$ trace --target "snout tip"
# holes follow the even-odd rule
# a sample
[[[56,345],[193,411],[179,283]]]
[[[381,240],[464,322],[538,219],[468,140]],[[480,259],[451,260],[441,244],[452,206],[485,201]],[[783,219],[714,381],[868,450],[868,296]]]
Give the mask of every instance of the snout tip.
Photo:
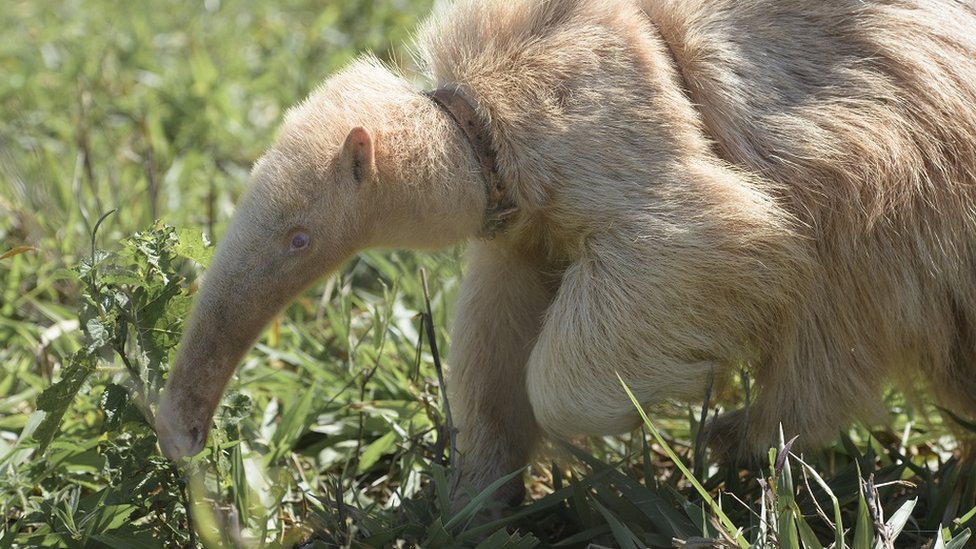
[[[172,405],[172,400],[164,397],[163,401],[156,416],[155,428],[160,449],[164,456],[174,461],[198,454],[204,447],[206,433],[204,429],[194,426],[187,426],[180,420]]]

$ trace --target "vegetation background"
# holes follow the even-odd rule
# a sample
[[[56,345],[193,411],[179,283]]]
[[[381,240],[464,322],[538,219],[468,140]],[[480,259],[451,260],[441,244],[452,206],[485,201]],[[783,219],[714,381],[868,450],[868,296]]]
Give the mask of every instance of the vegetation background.
[[[447,496],[451,473],[435,359],[423,328],[431,327],[442,352],[449,347],[448,319],[462,269],[457,249],[435,254],[366,253],[292,304],[262,337],[231,383],[205,453],[177,467],[160,456],[151,426],[155,403],[199,276],[245,184],[250,165],[271,142],[283,111],[358,53],[370,49],[388,62],[410,66],[407,44],[418,19],[431,9],[430,0],[284,0],[272,3],[250,0],[124,2],[109,0],[6,0],[0,10],[0,524],[0,547],[423,547],[648,546],[964,547],[976,518],[975,472],[952,457],[953,442],[938,413],[890,394],[891,430],[870,431],[861,425],[839,435],[838,446],[801,460],[782,449],[751,470],[719,466],[698,441],[700,420],[715,409],[712,403],[659,410],[642,432],[558,448],[559,464],[537,463],[526,476],[532,500],[488,525],[475,520],[486,499],[452,513]],[[419,272],[424,269],[429,285],[429,306]]]

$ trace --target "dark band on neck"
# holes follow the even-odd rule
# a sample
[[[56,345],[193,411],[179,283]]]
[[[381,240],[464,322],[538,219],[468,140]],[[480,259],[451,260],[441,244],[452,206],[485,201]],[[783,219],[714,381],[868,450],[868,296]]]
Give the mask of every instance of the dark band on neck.
[[[427,97],[450,117],[462,132],[470,146],[479,165],[485,188],[487,200],[487,207],[481,234],[483,238],[492,238],[516,212],[517,208],[508,195],[506,184],[499,174],[496,161],[496,155],[487,126],[483,123],[472,103],[457,86],[447,86],[423,93]]]

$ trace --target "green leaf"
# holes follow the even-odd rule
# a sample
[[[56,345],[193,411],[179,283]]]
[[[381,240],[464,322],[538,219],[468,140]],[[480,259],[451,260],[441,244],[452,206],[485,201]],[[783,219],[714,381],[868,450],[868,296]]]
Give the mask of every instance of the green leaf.
[[[950,541],[944,544],[945,549],[963,549],[967,547],[967,544],[971,536],[971,530],[967,528],[953,537]],[[941,535],[941,528],[940,530],[940,537]]]
[[[692,537],[698,533],[692,523],[670,504],[666,498],[653,489],[645,487],[629,477],[611,469],[612,481],[631,505],[635,506],[658,531],[673,538],[686,539]]]
[[[612,513],[608,510],[596,500],[592,500],[592,506],[601,514],[608,524],[616,541],[622,549],[638,549],[642,544],[639,538],[630,530]]]
[[[6,529],[3,536],[0,539],[0,549],[11,549],[18,534],[24,525],[24,519],[22,518],[15,523],[11,521],[6,524]]]
[[[178,243],[174,246],[174,250],[177,255],[191,260],[205,267],[209,267],[211,263],[215,249],[205,237],[201,231],[187,228],[177,230],[178,239]]]
[[[289,452],[304,430],[311,408],[312,399],[318,392],[318,385],[316,384],[311,387],[306,388],[300,398],[287,409],[280,423],[272,436],[271,445],[272,450],[267,457],[267,463],[275,464]]]
[[[836,496],[829,486],[815,469],[797,456],[797,459],[815,481],[821,487],[831,500],[834,513],[834,546],[838,548],[844,547],[844,529],[840,503]]]
[[[778,524],[778,540],[781,548],[786,549],[799,549],[799,537],[794,515],[792,509],[786,509],[779,514],[777,522]]]
[[[399,438],[395,430],[391,430],[387,433],[371,443],[362,451],[357,468],[357,471],[361,473],[368,470],[384,455],[393,452],[396,448],[396,443]]]
[[[918,497],[903,503],[887,521],[886,527],[891,540],[895,541],[902,531],[910,518],[913,510],[918,502]],[[875,549],[883,549],[882,541],[879,539],[875,545]]]
[[[959,525],[964,525],[975,517],[976,517],[976,505],[968,511],[968,512],[954,520],[953,523],[958,526]]]
[[[448,530],[444,526],[442,518],[436,518],[429,528],[426,542],[421,546],[436,549],[443,547],[454,547],[453,538]]]
[[[470,521],[485,505],[489,503],[491,496],[500,488],[510,481],[517,477],[521,477],[523,473],[523,469],[519,469],[494,481],[469,501],[465,506],[455,513],[445,525],[446,529],[450,530],[458,526],[464,522]]]
[[[243,459],[242,448],[241,444],[237,444],[231,449],[230,462],[231,469],[230,473],[233,480],[232,487],[234,502],[242,522],[246,524],[248,521],[250,513],[250,499],[251,493],[249,484],[247,480],[246,471]]]
[[[431,471],[431,475],[434,488],[434,497],[435,497],[442,516],[449,517],[452,511],[451,506],[451,490],[447,472],[444,466],[437,464],[432,464]]]
[[[121,423],[124,413],[129,401],[129,393],[125,388],[116,384],[110,384],[105,387],[99,402],[101,408],[105,414],[106,420],[105,431],[117,431]]]
[[[637,410],[645,425],[655,439],[675,465],[681,472],[683,477],[692,485],[719,520],[728,535],[734,539],[739,547],[745,549],[750,546],[742,534],[711,496],[678,457],[660,434],[656,427],[652,424],[642,406],[619,374],[617,373],[618,379],[632,403]]]
[[[539,541],[533,535],[528,535],[524,537],[518,533],[510,533],[504,529],[500,529],[477,545],[475,549],[530,549],[539,545]]]
[[[590,548],[593,540],[599,537],[604,536],[610,532],[610,526],[606,523],[601,523],[597,525],[586,529],[578,533],[563,539],[552,545],[555,547],[576,547],[581,546]]]
[[[114,549],[157,549],[161,546],[159,542],[151,531],[136,531],[128,529],[120,529],[109,533],[100,534],[91,536],[91,539]]]
[[[943,537],[943,528],[940,526],[937,531],[937,535],[935,539],[932,543],[932,549],[947,549],[947,547]]]
[[[134,504],[102,505],[103,499],[92,513],[94,523],[91,528],[92,532],[101,534],[113,531],[118,529],[129,523],[130,516],[138,509]],[[103,494],[108,495],[108,489],[106,489]]]
[[[863,482],[860,491],[859,489],[858,511],[857,515],[852,549],[871,549],[873,536],[874,533],[872,520],[869,511],[864,494],[864,487]]]
[[[576,514],[579,521],[583,526],[588,528],[594,526],[596,522],[590,509],[588,494],[586,484],[579,479],[575,473],[570,476],[570,487],[572,491],[572,507]]]
[[[37,398],[37,409],[47,413],[34,433],[33,438],[38,444],[38,452],[42,454],[53,439],[59,428],[62,418],[86,380],[95,370],[95,358],[86,353],[78,352],[73,356],[71,361],[64,371],[61,380],[44,390]]]
[[[89,342],[87,346],[89,351],[95,351],[104,347],[110,344],[112,337],[110,330],[99,318],[90,318],[86,324],[86,328],[89,338]]]
[[[805,518],[801,515],[797,514],[796,519],[800,540],[804,549],[823,549],[823,546],[820,542],[818,537]]]

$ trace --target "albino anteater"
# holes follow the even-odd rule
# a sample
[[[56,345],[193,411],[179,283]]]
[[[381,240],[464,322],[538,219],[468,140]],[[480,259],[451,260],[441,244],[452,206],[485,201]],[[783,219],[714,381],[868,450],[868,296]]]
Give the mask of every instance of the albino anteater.
[[[709,380],[748,364],[759,388],[748,413],[721,416],[712,427],[717,444],[758,452],[774,441],[779,423],[805,446],[817,445],[853,418],[877,419],[879,394],[888,382],[925,385],[939,405],[970,418],[976,411],[976,3],[956,0],[461,0],[433,18],[421,34],[422,55],[439,91],[426,94],[367,56],[331,78],[287,115],[276,143],[254,167],[251,183],[206,275],[159,409],[157,428],[162,452],[173,458],[201,451],[221,393],[238,362],[267,322],[298,292],[368,246],[430,248],[471,240],[467,270],[454,321],[448,385],[456,417],[465,486],[476,489],[528,462],[543,433],[556,437],[623,432],[635,426],[635,411],[618,381],[616,371],[644,404],[702,398]],[[513,482],[501,497],[518,498],[521,488]]]

